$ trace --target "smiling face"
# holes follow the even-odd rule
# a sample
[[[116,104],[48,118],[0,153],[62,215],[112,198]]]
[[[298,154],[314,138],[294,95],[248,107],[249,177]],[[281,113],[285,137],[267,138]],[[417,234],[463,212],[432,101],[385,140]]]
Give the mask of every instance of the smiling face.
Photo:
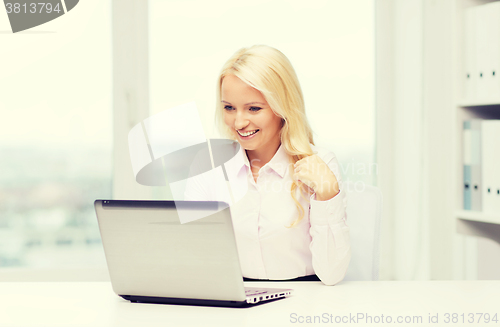
[[[253,157],[262,160],[266,160],[267,156],[271,158],[277,150],[281,142],[279,135],[281,128],[281,118],[274,113],[265,99],[261,92],[247,84],[234,75],[229,74],[224,77],[221,87],[221,97],[224,113],[223,112],[224,121],[243,148],[246,149],[250,159],[250,153],[253,153]]]

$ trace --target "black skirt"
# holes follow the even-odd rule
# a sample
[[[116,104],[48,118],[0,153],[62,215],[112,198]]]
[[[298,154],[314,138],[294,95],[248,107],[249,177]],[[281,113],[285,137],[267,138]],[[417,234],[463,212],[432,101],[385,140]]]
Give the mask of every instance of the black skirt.
[[[255,279],[243,277],[243,280],[246,281],[257,281],[262,282],[260,281],[273,282],[283,282],[302,281],[320,281],[320,280],[317,275],[309,275],[307,276],[303,276],[292,279],[284,280],[279,280],[259,279]]]

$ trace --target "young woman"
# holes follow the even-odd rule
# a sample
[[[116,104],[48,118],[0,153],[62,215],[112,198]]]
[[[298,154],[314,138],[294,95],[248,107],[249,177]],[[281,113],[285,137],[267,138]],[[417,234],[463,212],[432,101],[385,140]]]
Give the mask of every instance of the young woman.
[[[351,255],[348,227],[346,223],[346,194],[340,187],[340,171],[338,161],[332,152],[314,145],[311,129],[306,118],[302,92],[292,65],[283,53],[269,46],[257,45],[236,52],[223,66],[217,84],[217,120],[224,135],[240,144],[240,151],[227,169],[234,185],[245,184],[246,193],[242,199],[230,206],[243,276],[248,280],[256,279],[263,280],[321,280],[324,284],[333,285],[341,281],[346,273]],[[201,199],[196,194],[208,194],[210,190],[202,190],[198,184],[197,192],[187,192],[187,199]]]

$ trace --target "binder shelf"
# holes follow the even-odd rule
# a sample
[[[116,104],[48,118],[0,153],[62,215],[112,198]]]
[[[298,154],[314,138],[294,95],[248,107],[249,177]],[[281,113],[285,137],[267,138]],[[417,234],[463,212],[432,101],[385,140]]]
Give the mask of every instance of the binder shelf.
[[[500,214],[489,213],[485,213],[477,211],[464,210],[460,210],[456,212],[456,217],[460,219],[474,221],[482,222],[486,223],[499,224],[500,226]]]
[[[482,101],[472,100],[471,101],[463,100],[458,103],[457,106],[462,107],[468,108],[470,107],[474,108],[475,107],[481,107],[496,106],[500,106],[500,99],[496,99],[494,100],[486,100]]]

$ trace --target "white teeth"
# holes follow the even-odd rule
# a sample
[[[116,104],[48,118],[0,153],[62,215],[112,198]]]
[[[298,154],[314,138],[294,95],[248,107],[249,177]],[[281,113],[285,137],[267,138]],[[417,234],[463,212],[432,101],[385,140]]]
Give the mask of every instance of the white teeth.
[[[240,135],[245,137],[251,135],[255,134],[258,130],[257,130],[243,134],[238,131],[238,132]]]

